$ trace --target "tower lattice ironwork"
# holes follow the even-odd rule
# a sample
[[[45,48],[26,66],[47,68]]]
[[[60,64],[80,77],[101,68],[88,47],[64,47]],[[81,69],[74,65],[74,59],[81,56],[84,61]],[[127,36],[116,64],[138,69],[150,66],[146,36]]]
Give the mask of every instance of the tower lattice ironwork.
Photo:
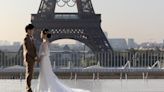
[[[44,29],[45,28],[49,29],[52,34],[52,37],[48,40],[50,40],[50,42],[60,39],[72,39],[77,40],[81,42],[86,44],[93,52],[110,51],[112,50],[112,48],[109,43],[106,37],[101,28],[101,14],[95,14],[95,12],[93,8],[91,0],[41,0],[41,2],[37,14],[32,14],[31,20],[32,24],[36,26],[37,29],[35,33],[35,37],[37,40],[38,47],[41,41],[40,36],[40,30]],[[70,6],[68,7],[74,7],[76,4],[78,12],[76,13],[59,13],[55,12],[55,10],[56,6],[63,7],[66,5]]]

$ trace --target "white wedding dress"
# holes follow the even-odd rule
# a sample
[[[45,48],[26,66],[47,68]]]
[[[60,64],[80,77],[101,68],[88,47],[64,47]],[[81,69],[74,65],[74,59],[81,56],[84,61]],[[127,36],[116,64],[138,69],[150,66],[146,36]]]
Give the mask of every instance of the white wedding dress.
[[[38,78],[38,82],[36,88],[35,87],[34,92],[91,92],[87,90],[78,89],[74,89],[67,86],[61,83],[60,81],[54,73],[53,74],[52,67],[50,61],[49,55],[50,55],[48,46],[48,42],[43,42],[40,47],[39,52],[39,56],[42,56],[42,60],[40,62],[40,73]]]

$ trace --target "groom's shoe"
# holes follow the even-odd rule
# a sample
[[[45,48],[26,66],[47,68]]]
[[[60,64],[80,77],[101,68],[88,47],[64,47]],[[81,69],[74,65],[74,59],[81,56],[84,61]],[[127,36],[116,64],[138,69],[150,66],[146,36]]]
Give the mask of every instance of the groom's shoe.
[[[30,89],[28,90],[26,91],[28,92],[32,92],[32,90]]]

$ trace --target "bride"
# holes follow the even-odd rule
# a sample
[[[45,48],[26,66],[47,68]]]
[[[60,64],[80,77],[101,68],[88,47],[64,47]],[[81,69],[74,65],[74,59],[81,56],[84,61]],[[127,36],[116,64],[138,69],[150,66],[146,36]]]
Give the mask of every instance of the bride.
[[[50,36],[52,35],[48,33],[48,29],[44,29],[41,33],[41,37],[43,41],[41,45],[39,50],[40,66],[40,73],[38,78],[38,82],[36,88],[35,87],[34,92],[88,92],[90,91],[79,89],[74,89],[67,86],[61,83],[60,81],[54,73],[53,74],[52,67],[50,61],[49,54],[50,56],[48,45],[49,43],[48,38],[52,37]]]

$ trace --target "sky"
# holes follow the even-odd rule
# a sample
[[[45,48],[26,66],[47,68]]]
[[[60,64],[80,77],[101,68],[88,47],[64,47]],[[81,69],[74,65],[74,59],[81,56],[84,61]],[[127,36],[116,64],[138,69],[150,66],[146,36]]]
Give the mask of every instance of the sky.
[[[96,13],[98,13],[102,14],[102,24],[101,24],[103,31],[108,33],[109,38],[134,38],[137,43],[146,42],[162,42],[164,38],[164,0],[92,0],[93,6]],[[24,27],[29,23],[30,23],[32,12],[33,14],[37,13],[39,6],[41,0],[0,0],[1,1],[0,6],[0,40],[7,40],[11,42],[18,41],[22,42],[25,35],[25,32]],[[56,11],[63,11],[61,12],[68,11],[75,12],[77,11],[76,7],[72,8],[64,7],[66,8],[60,8],[58,7]]]

